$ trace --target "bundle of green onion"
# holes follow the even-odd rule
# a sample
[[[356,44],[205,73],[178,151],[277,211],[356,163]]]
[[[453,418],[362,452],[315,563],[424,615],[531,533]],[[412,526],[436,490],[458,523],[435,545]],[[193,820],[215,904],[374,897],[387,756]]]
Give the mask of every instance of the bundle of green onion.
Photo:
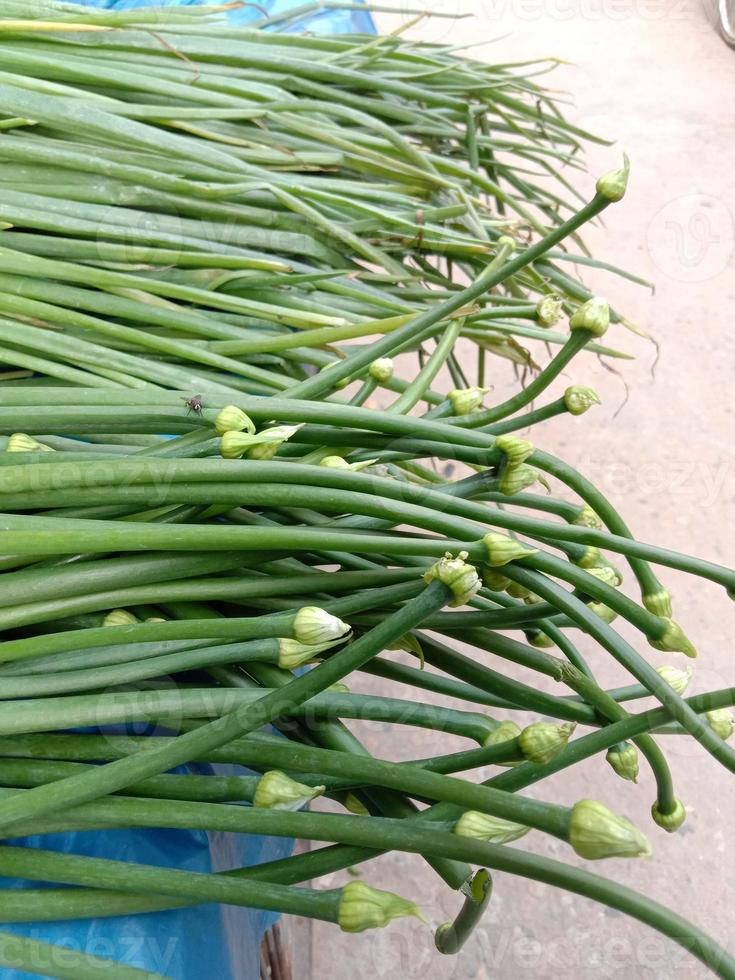
[[[517,434],[558,414],[581,415],[597,401],[593,390],[572,385],[557,401],[543,401],[546,390],[579,351],[616,355],[600,341],[616,313],[561,269],[565,261],[600,263],[577,253],[580,228],[624,195],[628,166],[601,179],[578,206],[533,176],[575,163],[580,136],[523,69],[466,62],[444,47],[405,44],[396,38],[325,39],[221,28],[214,10],[91,12],[66,5],[35,3],[33,16],[2,0],[0,59],[0,362],[0,679],[0,825],[6,838],[96,828],[190,828],[288,836],[330,844],[275,863],[210,875],[23,847],[0,847],[0,874],[59,886],[0,892],[0,919],[6,923],[126,915],[212,901],[299,914],[360,931],[418,911],[414,903],[355,880],[342,889],[311,890],[299,885],[395,849],[420,854],[465,901],[455,922],[437,928],[439,950],[457,952],[489,902],[491,868],[558,885],[630,914],[680,943],[722,977],[735,978],[735,959],[699,929],[650,900],[583,869],[506,846],[530,831],[556,836],[584,859],[648,854],[643,832],[596,800],[551,804],[521,794],[546,776],[602,753],[619,776],[635,781],[642,755],[655,783],[654,822],[674,832],[685,816],[657,737],[686,731],[732,772],[733,688],[683,699],[689,673],[645,656],[610,624],[618,616],[655,650],[696,655],[652,566],[673,567],[735,591],[735,573],[714,564],[635,540],[615,508],[582,474]],[[372,757],[349,728],[350,718],[417,726],[469,739],[476,746],[406,763]],[[487,351],[529,365],[523,342],[542,339],[558,349],[545,368],[510,398],[485,407]],[[577,647],[582,637],[631,673],[629,686],[605,690]],[[131,977],[139,972],[79,954],[57,975]],[[34,969],[39,943],[4,936],[0,963]],[[416,690],[411,698],[353,693],[364,673]],[[193,761],[238,763],[253,776],[170,774]],[[477,345],[477,377],[470,382],[454,348],[463,336]],[[157,735],[109,735],[106,725],[149,722]],[[629,566],[640,598],[626,596],[610,553]],[[392,357],[411,351],[414,377],[398,377]],[[349,812],[303,811],[320,794]],[[431,387],[446,366],[456,387],[445,393]],[[447,460],[461,465],[454,482],[437,475]],[[501,768],[483,784],[472,773],[488,764]],[[651,695],[659,705],[643,712],[629,706]]]

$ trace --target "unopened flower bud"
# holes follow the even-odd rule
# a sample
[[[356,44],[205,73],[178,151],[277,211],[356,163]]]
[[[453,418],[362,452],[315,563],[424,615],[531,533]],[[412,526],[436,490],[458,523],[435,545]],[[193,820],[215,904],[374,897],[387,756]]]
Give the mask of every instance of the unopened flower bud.
[[[609,624],[617,618],[618,613],[603,603],[593,601],[588,603],[587,602],[587,607],[604,622]]]
[[[583,504],[578,513],[572,521],[573,525],[599,529],[603,527],[603,523],[594,510],[588,504]]]
[[[608,302],[603,298],[595,296],[583,304],[575,311],[570,320],[570,330],[585,330],[597,337],[603,336],[609,325],[610,319]]]
[[[507,594],[515,599],[524,600],[532,595],[531,591],[527,588],[519,583],[511,581],[511,582],[506,589]]]
[[[347,792],[342,799],[343,806],[352,814],[360,816],[369,816],[370,812],[357,795],[351,792]]]
[[[665,588],[660,591],[642,596],[642,601],[645,609],[653,614],[663,618],[671,619],[673,612],[671,595]]]
[[[259,808],[267,808],[277,810],[298,810],[325,791],[325,786],[310,786],[294,780],[281,771],[275,770],[265,773],[258,781],[252,804]]]
[[[482,573],[482,577],[484,585],[491,590],[497,592],[502,592],[511,585],[511,580],[499,572],[491,568],[484,567]]]
[[[731,737],[735,728],[735,717],[729,708],[725,708],[713,710],[706,712],[707,721],[712,730],[722,739],[726,741]]]
[[[488,555],[488,564],[493,567],[503,566],[512,561],[521,559],[537,553],[537,549],[529,548],[509,536],[496,532],[488,532],[483,539]]]
[[[52,448],[41,443],[28,434],[19,432],[10,435],[6,447],[6,452],[53,452]]]
[[[671,665],[664,665],[655,669],[660,677],[680,696],[684,694],[687,689],[693,674],[693,667],[688,667],[683,670]]]
[[[468,556],[467,552],[461,551],[455,559],[449,552],[423,574],[423,579],[427,584],[435,580],[440,581],[453,592],[454,597],[449,604],[452,608],[466,604],[470,598],[478,592],[481,586],[481,582],[474,567],[466,562]]]
[[[391,358],[384,357],[377,359],[370,364],[368,371],[371,378],[380,384],[386,384],[392,379],[394,371],[394,364]]]
[[[119,626],[130,625],[140,622],[135,615],[125,609],[115,609],[108,612],[105,616],[102,622],[102,626]]]
[[[584,414],[589,408],[596,404],[600,404],[600,400],[596,392],[591,387],[577,386],[570,386],[565,391],[563,396],[566,409],[571,414],[576,416]]]
[[[283,669],[292,670],[306,663],[313,663],[318,658],[319,654],[350,638],[346,635],[337,639],[319,644],[305,644],[291,638],[278,638],[279,652],[278,666]]]
[[[548,490],[550,489],[547,482],[538,469],[530,465],[522,463],[522,464],[507,466],[503,472],[499,484],[500,491],[507,495],[513,495],[526,489],[538,481]]]
[[[453,833],[458,836],[499,844],[504,844],[519,839],[529,832],[530,828],[527,826],[472,810],[464,812],[453,828]]]
[[[661,813],[658,806],[658,801],[653,805],[651,811],[654,822],[660,827],[670,833],[677,831],[686,820],[686,811],[684,806],[678,798],[675,802],[674,810],[670,813]]]
[[[558,323],[561,316],[563,306],[561,297],[552,294],[542,297],[536,304],[537,321],[540,326],[545,327],[551,327]]]
[[[607,173],[599,178],[596,184],[597,193],[611,202],[618,202],[624,197],[627,187],[629,177],[630,163],[627,154],[623,154],[624,163],[622,168]]]
[[[335,455],[331,455],[325,457],[320,460],[319,465],[324,467],[357,472],[369,467],[378,461],[376,459],[372,459],[350,463],[347,462],[343,457]]]
[[[455,389],[449,392],[447,397],[451,404],[454,414],[459,416],[471,414],[482,407],[484,395],[490,392],[492,389],[488,387],[472,387],[465,389]]]
[[[696,650],[688,639],[679,625],[672,620],[662,617],[666,625],[664,633],[659,639],[653,640],[649,639],[649,644],[656,649],[665,652],[680,652],[691,658],[696,658],[697,654]]]
[[[215,420],[215,429],[221,435],[229,431],[244,431],[250,434],[254,434],[256,430],[255,425],[250,417],[238,407],[234,405],[228,405],[220,411]]]
[[[582,800],[573,806],[569,832],[569,842],[577,854],[585,859],[594,860],[613,857],[629,857],[648,856],[651,852],[650,845],[646,837],[627,819],[612,812],[607,807],[595,800]]]
[[[399,650],[413,654],[419,659],[421,668],[423,669],[425,660],[423,650],[419,641],[415,635],[409,632],[400,637],[386,648],[389,650]]]
[[[639,759],[638,752],[635,746],[626,742],[620,746],[616,746],[609,749],[606,754],[606,760],[617,775],[626,780],[636,783],[639,773]]]
[[[532,455],[535,450],[533,444],[526,440],[512,435],[501,435],[495,439],[495,447],[505,454],[509,466],[515,466],[524,463],[527,458]]]
[[[343,931],[353,933],[361,932],[368,929],[384,927],[394,919],[409,916],[423,918],[416,904],[387,891],[372,888],[362,881],[357,880],[349,883],[343,888],[338,911],[338,924]]]
[[[546,649],[554,647],[556,644],[545,632],[536,630],[538,631],[530,632],[527,635],[528,643],[532,646],[539,649]]]
[[[306,606],[299,609],[294,618],[293,625],[294,638],[301,643],[313,646],[330,642],[341,638],[350,631],[349,625],[317,606]]]
[[[522,732],[520,728],[513,720],[506,720],[498,724],[485,739],[483,744],[484,746],[497,745],[517,740]],[[507,767],[513,767],[522,764],[525,760],[519,750],[517,758],[505,760],[495,764]]]
[[[289,439],[301,428],[301,424],[297,425],[281,425],[264,430],[256,436],[256,443],[246,450],[248,458],[263,460],[268,460],[273,458],[282,444]]]
[[[549,762],[562,752],[567,745],[570,737],[576,728],[575,724],[570,722],[561,724],[540,722],[532,724],[524,729],[519,736],[519,745],[526,759],[541,764]]]
[[[605,584],[613,588],[617,587],[620,583],[620,576],[617,570],[612,565],[598,565],[586,569],[588,574]]]

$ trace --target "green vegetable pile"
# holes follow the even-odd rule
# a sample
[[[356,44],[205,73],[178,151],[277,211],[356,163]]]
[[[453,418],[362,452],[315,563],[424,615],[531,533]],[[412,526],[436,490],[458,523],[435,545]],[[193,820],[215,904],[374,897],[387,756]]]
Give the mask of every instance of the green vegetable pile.
[[[414,903],[356,880],[337,890],[302,885],[394,849],[419,854],[458,895],[458,917],[435,931],[440,952],[458,952],[491,898],[490,868],[568,889],[631,915],[680,943],[722,977],[735,978],[734,958],[681,916],[589,870],[506,846],[529,832],[553,835],[583,860],[646,855],[646,834],[598,800],[547,803],[521,792],[551,774],[603,753],[618,776],[654,788],[653,822],[675,832],[686,818],[659,742],[686,732],[733,773],[733,688],[683,698],[691,672],[667,663],[660,653],[696,654],[653,567],[676,568],[735,593],[735,573],[715,564],[634,539],[614,505],[570,464],[536,447],[524,433],[556,415],[582,415],[598,401],[592,389],[574,385],[552,402],[544,394],[579,352],[624,357],[602,341],[610,323],[634,327],[569,273],[570,264],[614,269],[588,255],[579,232],[626,192],[628,164],[590,184],[577,158],[587,135],[568,123],[534,75],[549,66],[481,65],[442,47],[374,37],[324,38],[222,27],[215,8],[97,12],[64,4],[0,1],[0,689],[0,827],[5,838],[99,828],[191,828],[293,837],[326,845],[281,861],[211,875],[26,847],[0,846],[0,874],[45,885],[0,892],[0,921],[7,923],[126,915],[216,901],[324,919],[355,933],[419,911]],[[371,756],[349,727],[351,718],[415,726],[469,739],[468,748],[406,763]],[[71,953],[54,976],[132,978],[141,971]],[[579,648],[593,644],[630,674],[627,686],[604,690]],[[2,933],[0,964],[34,970],[43,943]],[[489,394],[501,358],[534,377],[504,401]],[[254,775],[171,774],[189,762],[237,763]],[[352,693],[365,673],[385,679],[385,696]],[[148,724],[149,735],[111,735],[106,725]],[[554,352],[541,370],[527,346],[540,340]],[[302,809],[321,794],[346,813]],[[638,632],[633,645],[613,625],[615,617]],[[499,768],[486,783],[472,775],[489,764]],[[582,198],[565,176],[577,167]],[[635,589],[621,592],[624,565]]]

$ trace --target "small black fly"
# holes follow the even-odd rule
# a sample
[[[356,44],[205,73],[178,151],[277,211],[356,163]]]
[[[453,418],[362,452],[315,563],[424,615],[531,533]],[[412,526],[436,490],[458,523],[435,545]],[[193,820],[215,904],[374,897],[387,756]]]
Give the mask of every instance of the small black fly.
[[[188,399],[184,399],[187,410],[187,415],[192,412],[198,415],[201,415],[203,408],[202,395],[195,395]]]

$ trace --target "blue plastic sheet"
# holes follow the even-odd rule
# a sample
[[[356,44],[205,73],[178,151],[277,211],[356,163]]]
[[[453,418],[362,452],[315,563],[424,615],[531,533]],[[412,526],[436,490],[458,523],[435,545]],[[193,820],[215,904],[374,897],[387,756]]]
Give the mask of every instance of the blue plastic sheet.
[[[278,918],[273,914],[240,908],[208,905],[143,915],[68,922],[6,925],[1,928],[50,943],[76,949],[165,975],[176,980],[259,980],[259,950],[262,933]],[[194,831],[118,830],[66,834],[18,839],[12,844],[203,872],[214,872],[281,859],[291,853],[292,843],[284,839]],[[310,31],[316,33],[374,33],[374,24],[368,11],[328,10],[283,25],[284,31]],[[245,26],[262,18],[264,9],[271,16],[303,5],[303,0],[259,0],[258,6],[248,5],[228,12],[229,23]],[[184,6],[196,4],[196,0],[76,0],[86,5],[112,9],[158,6]],[[1,980],[26,980],[35,974],[0,968]],[[35,883],[0,878],[0,888],[42,887]],[[211,770],[221,774],[244,772],[241,768],[218,766]]]

